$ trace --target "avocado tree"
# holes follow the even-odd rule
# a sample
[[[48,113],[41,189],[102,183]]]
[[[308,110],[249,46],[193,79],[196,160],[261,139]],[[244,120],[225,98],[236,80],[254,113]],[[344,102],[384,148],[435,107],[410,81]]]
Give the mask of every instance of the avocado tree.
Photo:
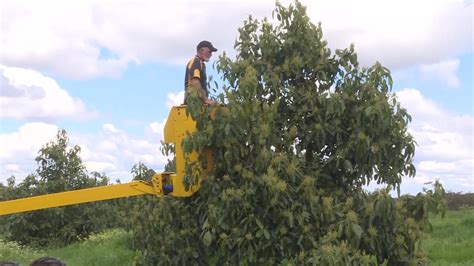
[[[25,244],[42,247],[49,245],[65,245],[84,238],[93,233],[118,225],[119,217],[117,210],[116,201],[111,201],[61,207],[18,214],[1,217],[0,224],[3,230],[2,234],[10,240]],[[56,139],[44,145],[39,151],[36,161],[38,165],[36,172],[29,175],[19,184],[15,184],[14,176],[8,180],[8,184],[0,189],[0,200],[8,200],[92,187],[105,185],[109,184],[107,176],[96,172],[88,173],[80,157],[80,147],[76,145],[68,148],[69,139],[66,131],[62,129],[57,132]]]
[[[304,6],[296,2],[288,7],[277,4],[273,14],[274,20],[248,18],[241,27],[235,44],[236,58],[232,59],[223,54],[216,65],[225,85],[217,100],[225,105],[212,108],[204,105],[196,97],[188,103],[188,111],[197,122],[198,131],[184,140],[183,147],[185,152],[212,150],[214,158],[214,166],[198,194],[187,200],[164,199],[141,207],[148,210],[139,217],[141,224],[154,224],[142,229],[135,239],[143,252],[142,263],[247,264],[334,264],[425,263],[426,257],[422,249],[416,247],[427,223],[428,210],[438,211],[442,209],[441,199],[442,187],[437,183],[434,190],[393,200],[389,193],[392,188],[399,189],[403,176],[415,176],[415,168],[412,161],[415,150],[414,140],[407,130],[410,117],[391,92],[392,80],[389,70],[378,63],[370,67],[360,67],[353,46],[332,53],[323,37],[321,26],[311,23]],[[187,165],[187,185],[201,178],[201,163]],[[388,188],[372,193],[365,192],[362,187],[372,182],[386,184]]]

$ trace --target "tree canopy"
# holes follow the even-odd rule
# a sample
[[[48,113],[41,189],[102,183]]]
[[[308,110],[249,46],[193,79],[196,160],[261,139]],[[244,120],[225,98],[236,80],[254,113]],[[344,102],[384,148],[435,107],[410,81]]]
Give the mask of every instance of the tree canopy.
[[[443,189],[437,184],[434,191],[393,199],[389,193],[390,189],[399,187],[403,175],[415,176],[415,168],[412,161],[415,150],[414,140],[407,130],[410,117],[391,91],[392,79],[389,70],[378,62],[368,68],[359,66],[354,46],[332,52],[324,40],[321,26],[312,23],[306,13],[305,7],[297,1],[292,5],[285,7],[277,3],[273,16],[274,20],[248,18],[241,27],[235,45],[237,54],[234,60],[224,54],[218,58],[217,68],[225,84],[217,99],[222,105],[212,108],[205,105],[196,97],[188,102],[188,111],[197,122],[197,132],[187,137],[182,144],[186,153],[212,151],[215,165],[208,177],[201,176],[200,163],[187,165],[186,184],[191,184],[200,178],[205,178],[201,190],[189,200],[167,199],[145,203],[139,208],[145,212],[136,217],[141,226],[134,239],[143,252],[142,262],[146,264],[277,264],[379,264],[385,261],[394,264],[413,262],[423,263],[426,258],[422,250],[414,248],[427,224],[428,210],[441,211],[440,199]],[[368,194],[362,186],[372,182],[389,185],[387,189]]]
[[[65,245],[84,238],[93,233],[99,232],[107,228],[113,227],[119,224],[119,216],[114,201],[54,208],[12,215],[0,218],[0,227],[3,231],[4,236],[10,240],[25,244],[42,247],[49,245]],[[62,129],[57,132],[56,139],[44,145],[39,151],[36,160],[38,166],[35,172],[26,177],[21,183],[15,185],[15,178],[11,176],[6,187],[0,187],[0,197],[4,200],[8,200],[92,187],[106,185],[110,182],[107,176],[96,172],[88,173],[80,157],[80,147],[76,145],[68,148],[69,140],[66,130]]]

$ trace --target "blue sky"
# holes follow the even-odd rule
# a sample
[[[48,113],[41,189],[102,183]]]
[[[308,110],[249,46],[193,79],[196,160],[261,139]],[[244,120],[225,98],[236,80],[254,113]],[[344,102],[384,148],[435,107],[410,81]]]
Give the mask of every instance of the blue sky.
[[[208,73],[217,77],[211,65],[223,50],[231,57],[234,53],[233,46],[238,28],[250,13],[256,18],[271,17],[274,1],[214,1],[201,1],[199,6],[190,5],[190,0],[164,4],[152,1],[104,1],[65,3],[58,1],[2,1],[0,5],[1,35],[0,82],[0,183],[13,174],[19,181],[36,168],[34,157],[43,144],[53,139],[58,128],[67,129],[72,145],[79,144],[82,148],[81,155],[88,170],[104,172],[113,179],[130,180],[130,168],[140,160],[158,171],[162,169],[166,159],[159,152],[162,129],[170,107],[182,102],[184,67],[187,61],[194,53],[196,44],[203,39],[211,40],[219,49],[208,64]],[[439,178],[449,191],[474,191],[474,168],[473,129],[474,125],[473,86],[472,1],[417,1],[318,1],[302,1],[313,23],[322,22],[324,35],[331,49],[344,48],[353,42],[362,65],[370,65],[378,61],[390,68],[394,79],[394,91],[414,119],[409,129],[418,143],[416,156],[417,178],[405,180],[402,191],[413,193],[420,191],[424,184]],[[182,17],[197,17],[197,20],[183,20]],[[292,1],[280,1],[285,5]]]

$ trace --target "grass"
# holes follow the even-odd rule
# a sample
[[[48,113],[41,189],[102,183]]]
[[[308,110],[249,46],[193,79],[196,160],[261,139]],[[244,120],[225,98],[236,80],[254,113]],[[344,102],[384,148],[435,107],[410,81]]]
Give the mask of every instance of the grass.
[[[35,250],[27,247],[21,246],[11,242],[0,241],[0,261],[5,260],[17,262],[21,265],[28,265],[34,260],[44,256],[49,256],[57,258],[69,265],[101,266],[104,265],[118,266],[123,265],[132,265],[135,256],[138,254],[131,250],[127,249],[129,235],[124,230],[115,229],[92,236],[85,241],[73,244],[65,247],[48,249],[44,251]]]
[[[7,260],[18,262],[22,265],[27,265],[36,259],[45,256],[50,256],[58,258],[69,265],[85,266],[104,265],[118,266],[123,265],[133,265],[134,257],[138,255],[136,252],[127,249],[129,236],[128,233],[122,230],[116,229],[92,236],[85,241],[67,246],[62,248],[54,248],[43,251],[30,248],[18,245],[12,242],[7,242],[0,239],[0,261]],[[474,208],[457,211],[449,211],[444,219],[440,217],[435,217],[431,219],[433,230],[423,242],[425,249],[429,255],[430,261],[430,265],[474,265]]]
[[[64,261],[69,265],[87,265],[93,266],[112,265],[116,266],[125,265],[131,265],[136,254],[134,251],[127,249],[129,236],[125,231],[116,228],[115,230],[107,231],[103,233],[91,236],[90,238],[83,242],[75,244],[62,248],[48,250],[48,255],[59,258]]]
[[[14,242],[8,242],[0,239],[0,261],[4,261],[17,262],[21,263],[21,265],[27,265],[36,259],[46,256],[45,252],[27,247],[19,245]]]
[[[424,247],[428,254],[432,265],[474,265],[474,208],[457,211],[451,211],[447,213],[445,219],[438,217],[434,217],[431,221],[433,227],[433,231],[429,233],[428,237],[423,241]]]

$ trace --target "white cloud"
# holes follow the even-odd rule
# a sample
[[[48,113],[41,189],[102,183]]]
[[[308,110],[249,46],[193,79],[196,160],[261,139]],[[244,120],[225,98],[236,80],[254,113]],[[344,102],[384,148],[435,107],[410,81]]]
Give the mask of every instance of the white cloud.
[[[151,131],[151,132],[155,133],[159,133],[159,130],[163,129],[162,128],[161,124],[157,122],[154,122],[150,123],[149,127]]]
[[[0,66],[0,118],[24,119],[39,118],[59,118],[63,117],[76,118],[85,118],[94,116],[95,115],[87,110],[83,102],[70,96],[67,91],[61,88],[56,81],[51,78],[47,77],[36,71],[28,69]]]
[[[5,166],[5,170],[8,172],[16,173],[21,172],[20,167],[20,165],[16,164],[6,164]]]
[[[109,172],[111,172],[117,170],[116,166],[114,164],[105,162],[89,161],[85,161],[84,164],[89,171],[94,171],[102,173]]]
[[[79,145],[81,149],[80,155],[85,165],[89,171],[95,171],[104,172],[113,181],[120,178],[122,182],[127,182],[131,180],[130,170],[134,164],[141,162],[157,171],[161,171],[168,159],[160,153],[160,142],[164,125],[164,122],[160,123],[154,122],[149,125],[148,128],[154,128],[154,132],[141,138],[131,136],[121,129],[112,124],[104,124],[100,130],[92,134],[85,135],[69,132],[70,145]],[[18,181],[20,181],[29,174],[34,172],[37,167],[35,160],[38,152],[43,145],[55,139],[58,127],[54,125],[42,123],[27,123],[20,127],[18,131],[11,133],[0,134],[0,146],[3,150],[0,154],[0,182],[4,183],[10,175],[15,175]]]
[[[19,128],[16,132],[0,134],[0,145],[1,149],[0,156],[0,181],[5,181],[11,174],[23,178],[32,173],[36,166],[35,157],[42,146],[54,138],[58,130],[57,126],[44,123],[27,123]]]
[[[139,162],[143,162],[148,166],[158,170],[162,169],[166,161],[166,157],[162,156],[159,149],[160,145],[160,140],[153,135],[149,135],[142,138],[138,138],[131,136],[123,130],[115,127],[113,124],[104,124],[101,130],[97,134],[83,135],[72,135],[71,140],[81,143],[81,147],[85,148],[86,154],[81,154],[85,163],[89,170],[100,170],[107,173],[112,173],[118,171],[123,173],[129,172],[133,165]],[[115,179],[114,175],[109,177]]]
[[[43,72],[52,72],[75,78],[79,78],[103,75],[111,76],[116,75],[125,69],[130,59],[123,55],[118,58],[101,59],[101,47],[99,41],[100,31],[95,30],[93,22],[92,4],[87,2],[65,3],[53,0],[41,3],[33,1],[3,1],[0,5],[2,16],[2,41],[0,45],[2,52],[2,63],[9,65],[37,69]]]
[[[421,65],[420,69],[423,79],[435,82],[440,82],[452,88],[456,88],[460,86],[460,81],[456,73],[458,70],[460,62],[458,58],[453,60],[448,60],[428,65]]]
[[[113,133],[117,133],[120,131],[112,124],[107,124],[109,123],[102,125],[102,128],[105,132],[113,134]]]
[[[166,122],[166,118],[164,121],[160,122],[152,122],[148,125],[147,130],[152,135],[154,139],[163,139],[163,132]]]
[[[53,139],[57,132],[58,128],[54,125],[43,123],[27,123],[19,128],[17,132],[2,134],[0,136],[0,146],[2,147],[2,151],[0,154],[0,158],[5,159],[3,158],[14,156],[15,153],[22,153],[26,152],[31,155],[36,155],[36,153],[42,145]]]
[[[183,91],[180,92],[176,93],[170,92],[172,93],[168,93],[166,104],[166,105],[168,108],[172,108],[174,106],[178,106],[184,103],[184,96],[185,92]]]
[[[152,62],[172,62],[182,64],[194,53],[196,43],[202,39],[211,39],[217,47],[232,47],[231,43],[237,31],[237,26],[249,12],[260,12],[265,9],[269,15],[271,9],[261,8],[262,4],[254,4],[236,5],[236,1],[227,2],[205,2],[195,5],[188,1],[158,2],[145,0],[136,2],[122,1],[106,1],[100,2],[84,1],[73,3],[65,3],[61,1],[48,1],[40,3],[32,1],[1,1],[0,6],[2,13],[2,41],[0,45],[2,52],[2,62],[7,65],[33,68],[38,70],[57,73],[70,78],[87,78],[99,76],[117,76],[131,63]]]
[[[408,111],[412,116],[412,122],[409,126],[409,131],[414,137],[418,145],[415,156],[415,164],[417,168],[417,175],[414,181],[408,181],[412,184],[420,184],[429,181],[433,181],[439,178],[445,187],[453,191],[474,191],[474,117],[467,115],[457,115],[449,112],[423,96],[417,89],[405,89],[396,93],[401,103]]]
[[[467,175],[472,174],[473,169],[474,159],[470,159],[460,160],[455,162],[451,161],[447,162],[431,161],[423,161],[418,164],[418,170],[423,172],[427,172],[434,173],[442,175],[450,175],[454,174],[459,175]]]
[[[347,47],[350,42],[355,43],[356,50],[363,64],[371,64],[378,60],[391,68],[399,68],[419,64],[431,64],[468,51],[472,51],[472,4],[461,0],[443,0],[431,1],[427,0],[411,1],[407,0],[391,1],[379,1],[373,0],[351,1],[340,0],[330,1],[318,0],[320,1],[308,1],[308,12],[314,21],[321,21],[324,33],[333,48]]]
[[[250,13],[255,17],[271,16],[275,1],[206,1],[194,6],[191,1],[158,2],[154,1],[83,1],[72,3],[60,1],[12,1],[0,1],[2,21],[2,41],[0,45],[3,64],[36,69],[42,72],[55,73],[74,78],[87,78],[99,76],[116,76],[125,70],[130,63],[155,62],[166,62],[183,64],[194,51],[196,43],[203,39],[211,40],[219,49],[219,53],[224,50],[231,54],[238,27],[242,26],[242,22]],[[343,48],[354,42],[362,63],[371,64],[377,60],[392,68],[396,68],[416,64],[431,64],[466,51],[472,51],[472,6],[461,0],[417,1],[402,0],[396,1],[375,1],[371,0],[357,1],[342,0],[328,1],[321,0],[313,1],[303,1],[314,24],[322,20],[324,33],[332,48]],[[282,1],[285,6],[293,1]]]

